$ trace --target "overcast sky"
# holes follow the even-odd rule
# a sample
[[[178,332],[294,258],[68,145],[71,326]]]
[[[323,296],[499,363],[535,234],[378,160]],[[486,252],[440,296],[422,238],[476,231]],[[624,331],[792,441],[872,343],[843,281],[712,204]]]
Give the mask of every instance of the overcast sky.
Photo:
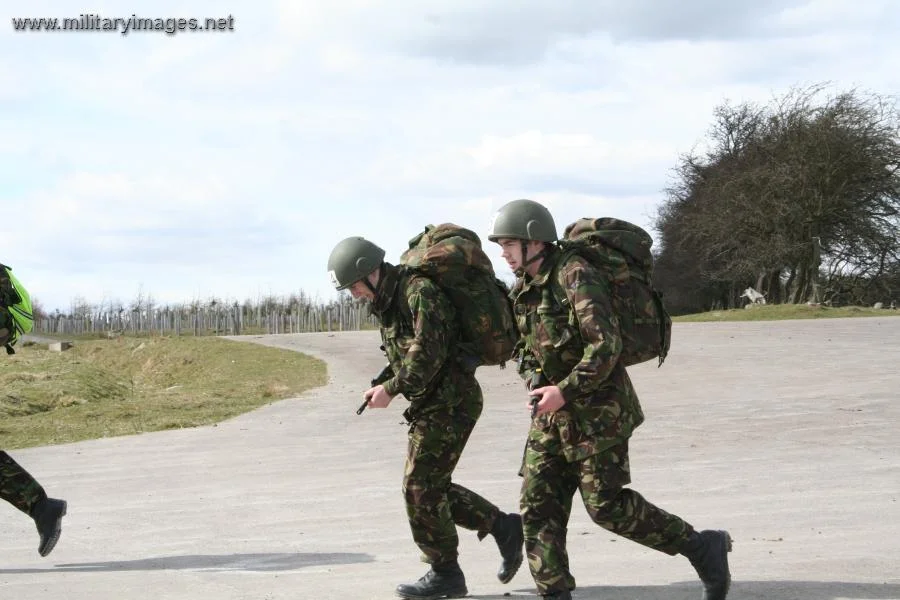
[[[581,216],[617,216],[649,228],[679,155],[701,145],[717,104],[772,100],[795,86],[831,81],[835,91],[856,87],[885,95],[900,94],[900,9],[890,0],[741,1],[693,0],[289,0],[80,3],[36,1],[4,4],[0,36],[0,201],[3,211],[1,262],[8,264],[46,309],[66,309],[79,297],[91,303],[128,302],[141,293],[170,304],[215,298],[240,301],[301,291],[325,301],[335,298],[325,267],[330,250],[341,238],[361,234],[384,246],[392,263],[424,224],[453,221],[477,231],[502,278],[510,273],[485,235],[495,210],[509,200],[526,196],[549,205],[560,227]],[[234,32],[14,32],[13,17],[79,17],[80,10],[105,17],[198,18],[233,16]]]

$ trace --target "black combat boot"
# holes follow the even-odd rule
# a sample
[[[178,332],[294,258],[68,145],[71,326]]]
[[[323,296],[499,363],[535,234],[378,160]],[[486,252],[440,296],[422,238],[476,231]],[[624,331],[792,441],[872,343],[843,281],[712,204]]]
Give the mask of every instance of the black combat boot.
[[[491,533],[495,539],[502,557],[502,562],[497,574],[498,579],[505,584],[512,580],[523,562],[523,554],[524,538],[521,515],[515,514],[501,514],[495,520]]]
[[[45,497],[36,503],[31,511],[31,515],[34,520],[40,536],[38,551],[41,556],[47,556],[54,548],[61,534],[61,525],[62,517],[67,513],[67,501]]]
[[[456,561],[439,565],[432,565],[431,569],[414,584],[401,584],[397,586],[396,593],[401,598],[420,600],[436,600],[444,598],[460,598],[466,596],[468,592],[464,575]]]
[[[572,600],[571,594],[569,590],[562,591],[556,592],[541,595],[542,599],[551,600]]]
[[[693,533],[681,553],[688,558],[700,577],[704,587],[703,600],[725,600],[729,589],[731,580],[728,563],[728,554],[732,549],[732,539],[727,531],[706,530]]]

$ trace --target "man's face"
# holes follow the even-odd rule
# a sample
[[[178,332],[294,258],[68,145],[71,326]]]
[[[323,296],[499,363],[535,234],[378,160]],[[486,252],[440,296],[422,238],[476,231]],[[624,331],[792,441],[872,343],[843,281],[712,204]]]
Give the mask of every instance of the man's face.
[[[501,256],[506,262],[514,273],[522,264],[521,240],[509,238],[500,238],[497,241],[501,249]]]
[[[375,295],[368,287],[363,280],[360,280],[355,282],[348,288],[351,294],[354,299],[364,298],[370,301],[374,300]],[[368,279],[374,289],[377,285],[378,277],[377,271],[369,275]]]
[[[508,238],[499,238],[497,241],[501,248],[501,256],[507,263],[513,272],[519,274],[518,270],[522,267],[524,261],[522,254],[522,244],[523,240]],[[539,253],[543,247],[543,243],[538,241],[530,240],[525,242],[526,254],[526,258],[530,259]],[[534,276],[540,266],[542,260],[538,260],[529,264],[525,269],[530,275]]]
[[[362,280],[360,280],[352,284],[349,288],[350,293],[354,299],[364,298],[370,301],[374,299],[374,295],[364,283]]]

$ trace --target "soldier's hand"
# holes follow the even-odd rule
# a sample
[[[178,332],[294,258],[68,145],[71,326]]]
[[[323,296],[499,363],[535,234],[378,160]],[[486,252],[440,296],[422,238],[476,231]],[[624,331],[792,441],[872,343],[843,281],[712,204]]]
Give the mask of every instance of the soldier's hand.
[[[539,416],[543,414],[556,412],[565,404],[565,400],[562,395],[560,389],[556,386],[546,386],[533,389],[529,395],[540,398],[536,406],[535,416]],[[532,405],[529,403],[529,411],[532,411]]]
[[[369,389],[364,393],[364,397],[368,402],[368,406],[371,408],[386,408],[390,404],[394,397],[386,392],[383,385],[380,384]]]

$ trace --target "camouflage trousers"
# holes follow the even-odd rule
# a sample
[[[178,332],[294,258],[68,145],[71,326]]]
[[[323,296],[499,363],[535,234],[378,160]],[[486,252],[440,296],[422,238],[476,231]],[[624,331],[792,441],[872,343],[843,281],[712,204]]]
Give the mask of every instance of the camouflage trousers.
[[[496,518],[500,513],[498,507],[471,490],[452,482],[452,475],[481,412],[480,391],[479,400],[474,406],[472,402],[464,403],[458,408],[430,412],[417,418],[410,426],[403,482],[403,491],[407,515],[414,541],[422,553],[422,561],[433,565],[455,561],[458,557],[458,542],[457,525],[478,532],[479,539],[483,539],[490,531]]]
[[[593,521],[605,529],[648,547],[672,555],[676,555],[693,530],[692,526],[680,518],[653,505],[634,490],[624,488],[630,481],[627,440],[581,461],[569,462],[563,457],[558,441],[532,427],[524,458],[521,504],[526,554],[539,595],[575,588],[575,580],[570,572],[566,547],[566,535],[574,494],[578,490],[587,511]]]
[[[23,512],[30,515],[32,509],[36,503],[47,496],[41,485],[23,468],[18,464],[4,451],[0,451],[0,498],[10,503]]]

